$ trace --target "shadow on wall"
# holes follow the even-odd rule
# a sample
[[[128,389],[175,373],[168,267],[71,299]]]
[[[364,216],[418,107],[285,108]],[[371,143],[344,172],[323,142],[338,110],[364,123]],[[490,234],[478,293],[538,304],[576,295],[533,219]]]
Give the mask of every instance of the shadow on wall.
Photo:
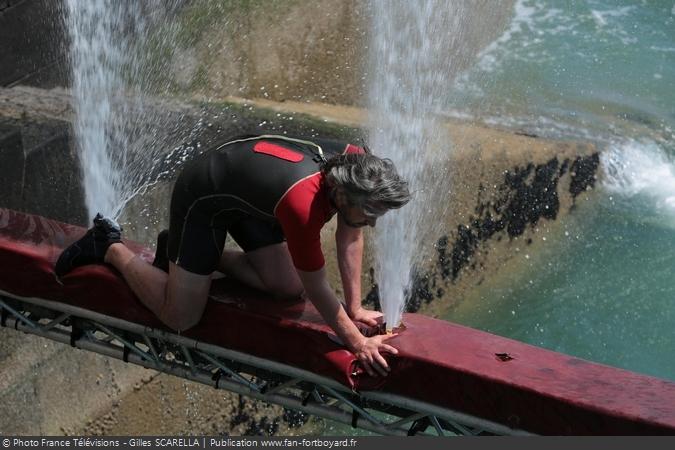
[[[81,186],[79,162],[74,151],[67,123],[58,121],[36,122],[29,120],[0,119],[0,165],[3,175],[0,179],[0,190],[3,194],[0,206],[41,215],[65,222],[82,225],[87,222],[84,204],[84,193]]]
[[[69,69],[64,41],[65,26],[62,20],[62,0],[0,0],[0,40],[2,47],[0,54],[0,86],[26,85],[47,88],[67,85]]]

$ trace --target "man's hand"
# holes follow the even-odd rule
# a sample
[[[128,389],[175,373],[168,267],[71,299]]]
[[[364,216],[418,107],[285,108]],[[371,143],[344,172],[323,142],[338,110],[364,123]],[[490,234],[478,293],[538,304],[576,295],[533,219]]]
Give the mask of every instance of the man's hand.
[[[387,352],[393,354],[397,354],[399,350],[383,342],[398,335],[392,334],[390,335],[379,335],[364,339],[354,353],[368,374],[373,377],[377,375],[386,376],[390,370],[388,364],[380,352]]]
[[[309,298],[326,322],[335,332],[348,349],[354,353],[368,374],[372,376],[379,374],[386,375],[389,370],[387,363],[379,352],[386,352],[397,354],[398,350],[383,342],[397,335],[380,335],[369,338],[364,337],[335,295],[335,293],[326,280],[325,269],[323,268],[314,272],[297,271]],[[365,313],[358,313],[358,307],[355,311],[362,316],[367,315],[372,320],[373,315],[377,316],[381,313],[364,310]]]
[[[350,318],[355,321],[358,321],[370,326],[377,326],[378,324],[377,319],[381,318],[384,315],[380,312],[372,310],[368,310],[360,306],[352,311],[347,311]]]

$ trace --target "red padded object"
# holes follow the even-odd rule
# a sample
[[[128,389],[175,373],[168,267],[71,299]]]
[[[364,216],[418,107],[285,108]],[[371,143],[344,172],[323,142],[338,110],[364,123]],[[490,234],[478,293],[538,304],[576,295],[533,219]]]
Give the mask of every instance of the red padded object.
[[[304,159],[304,155],[295,151],[274,143],[264,141],[260,141],[255,144],[253,149],[255,153],[260,153],[269,155],[286,160],[292,162],[299,162]]]
[[[310,303],[279,301],[227,279],[214,282],[212,296],[200,323],[185,334],[191,338],[299,367],[336,380],[357,390],[379,389],[536,433],[546,434],[603,435],[626,434],[675,434],[675,383],[579,359],[465,327],[415,314],[404,314],[405,331],[388,342],[400,350],[397,356],[387,356],[393,371],[387,377],[374,379],[358,372],[354,356],[330,338],[333,334]],[[56,281],[51,269],[62,248],[81,236],[84,229],[0,208],[0,290],[19,296],[40,298],[67,303],[155,328],[165,328],[133,295],[118,274],[107,266],[97,265],[78,268],[63,278],[63,286]],[[130,243],[148,261],[152,253]],[[507,353],[512,359],[496,356]]]

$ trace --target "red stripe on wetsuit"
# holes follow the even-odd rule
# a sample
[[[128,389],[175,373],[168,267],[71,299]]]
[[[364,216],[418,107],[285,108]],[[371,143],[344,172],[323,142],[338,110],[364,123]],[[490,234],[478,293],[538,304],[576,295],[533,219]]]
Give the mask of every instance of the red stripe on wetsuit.
[[[275,210],[275,215],[281,226],[287,241],[288,248],[296,268],[303,271],[312,272],[320,269],[324,266],[325,261],[321,246],[320,231],[335,212],[331,206],[328,189],[323,181],[324,177],[320,171],[299,181],[288,190],[279,202]],[[364,149],[355,145],[347,144],[344,153],[364,153]]]

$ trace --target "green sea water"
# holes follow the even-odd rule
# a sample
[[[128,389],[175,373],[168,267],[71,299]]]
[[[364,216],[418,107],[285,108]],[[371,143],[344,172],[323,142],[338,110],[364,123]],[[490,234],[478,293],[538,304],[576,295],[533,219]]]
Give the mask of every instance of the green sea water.
[[[509,274],[474,290],[446,319],[546,348],[602,363],[675,381],[675,341],[672,332],[675,321],[675,227],[645,210],[644,204],[629,204],[614,197],[610,200],[602,195],[580,205],[574,213],[563,220],[556,232],[547,234],[545,242],[539,243],[537,252],[521,255]]]
[[[505,34],[484,51],[476,64],[459,81],[447,100],[449,107],[490,123],[551,137],[580,139],[596,143],[603,155],[596,192],[556,226],[557,231],[536,247],[542,249],[515,262],[508,275],[476,289],[446,319],[579,357],[675,381],[675,159],[675,1],[584,0],[580,1],[522,0],[516,1],[512,21]]]

